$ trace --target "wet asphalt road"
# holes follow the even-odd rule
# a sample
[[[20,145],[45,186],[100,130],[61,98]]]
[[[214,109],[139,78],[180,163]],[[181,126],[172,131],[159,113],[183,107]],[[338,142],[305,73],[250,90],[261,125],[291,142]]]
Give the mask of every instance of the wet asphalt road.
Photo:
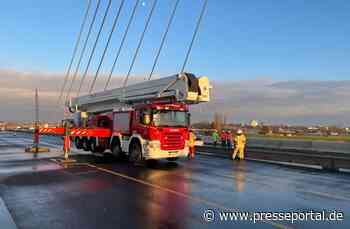
[[[53,160],[60,153],[54,152],[34,158],[32,154],[24,153],[23,148],[31,142],[31,136],[27,134],[13,134],[0,132],[0,195],[18,228],[29,229],[104,228],[232,228],[280,228],[284,226],[291,228],[350,228],[350,174],[328,173],[310,169],[294,168],[248,161],[234,161],[198,155],[195,161],[180,160],[176,163],[160,162],[150,167],[142,166],[133,166],[126,162],[119,162],[86,154],[73,156],[80,164],[65,168]],[[287,221],[261,222],[255,224],[251,221],[220,221],[219,212],[227,209],[245,212],[305,212],[309,211],[336,210],[344,213],[344,220],[336,222],[317,222],[303,221],[292,223]],[[43,137],[42,141],[48,146],[59,149],[60,139],[53,137]],[[203,212],[208,209],[213,210],[215,215],[214,222],[206,222],[203,217]]]

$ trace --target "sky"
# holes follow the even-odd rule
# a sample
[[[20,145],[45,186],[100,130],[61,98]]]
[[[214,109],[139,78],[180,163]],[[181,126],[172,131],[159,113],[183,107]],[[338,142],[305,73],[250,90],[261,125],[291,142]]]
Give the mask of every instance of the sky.
[[[304,88],[302,92],[308,95],[315,93],[314,89],[309,93],[300,83],[307,86],[311,82],[335,84],[348,80],[350,73],[350,13],[350,2],[346,0],[287,0],[283,1],[275,0],[209,0],[208,8],[206,12],[186,70],[199,75],[206,75],[218,85],[227,83],[241,85],[242,81],[247,89],[241,93],[252,93],[248,87],[262,81],[270,85],[291,82],[292,85]],[[21,75],[22,79],[36,81],[44,92],[50,85],[41,84],[40,75],[56,81],[54,85],[59,88],[71,56],[87,2],[82,0],[73,1],[69,0],[51,1],[42,0],[28,1],[13,0],[3,2],[0,11],[0,73],[4,80],[13,75]],[[180,71],[203,0],[180,0],[180,4],[155,73],[159,76],[169,75]],[[131,76],[144,76],[148,74],[175,0],[159,0],[155,12]],[[114,75],[122,77],[126,74],[153,0],[144,0],[138,9],[124,48],[121,53]],[[122,37],[134,0],[127,0],[102,69],[102,73],[109,73],[114,58]],[[90,75],[95,71],[120,0],[113,0],[112,6],[89,71]],[[104,11],[108,0],[101,0],[102,4],[80,71],[84,69]],[[266,119],[277,120],[283,112],[280,106],[281,113],[266,115]],[[344,95],[335,93],[332,98],[341,102]],[[341,122],[339,118],[328,116],[327,121]],[[9,89],[24,90],[23,88],[12,85]],[[243,100],[234,101],[242,106]],[[279,120],[294,119],[288,116]],[[295,122],[302,122],[300,118],[295,118]],[[93,1],[92,8],[96,7],[96,1]],[[322,117],[315,121],[325,121]],[[89,14],[90,24],[92,9]],[[92,78],[88,76],[87,83]],[[297,80],[299,84],[293,84]],[[260,102],[268,103],[268,100]]]
[[[228,121],[239,123],[248,123],[252,120],[271,124],[312,125],[327,125],[350,126],[349,114],[350,110],[350,81],[329,80],[325,81],[303,81],[299,80],[289,81],[278,81],[262,79],[254,80],[228,81],[212,81],[213,87],[211,102],[192,106],[191,110],[193,121],[212,121],[214,111],[226,115]],[[63,75],[43,73],[27,73],[12,71],[0,70],[0,101],[1,107],[0,120],[17,120],[32,121],[34,116],[34,88],[39,87],[40,120],[61,120],[63,113],[63,109],[57,105],[57,82],[63,81]],[[113,77],[112,84],[117,85],[121,84],[121,77]],[[103,88],[105,77],[97,83],[97,88]],[[143,80],[143,76],[134,76],[136,82]]]
[[[350,56],[350,2],[346,0],[287,0],[283,1],[275,0],[223,0],[217,1],[209,0],[208,8],[197,40],[187,70],[200,74],[205,74],[214,79],[224,80],[228,79],[239,80],[266,77],[278,80],[311,79],[323,80],[346,79],[350,72],[349,60]],[[0,67],[32,71],[61,73],[65,71],[69,60],[87,2],[82,0],[73,1],[69,0],[51,1],[42,0],[28,1],[3,1],[0,11]],[[171,74],[180,68],[195,25],[195,20],[199,13],[202,1],[193,1],[181,0],[169,38],[157,70],[158,74]],[[135,74],[148,73],[163,30],[175,0],[160,0],[135,67]],[[145,5],[139,8],[124,50],[115,73],[126,74],[128,67],[152,0],[144,0]],[[108,72],[131,9],[133,1],[127,0],[121,22],[113,38],[112,47],[103,69]],[[121,0],[113,0],[112,9],[104,34],[108,33],[112,19]],[[100,18],[108,0],[102,0]],[[98,46],[99,50],[104,46],[105,36]],[[93,63],[97,65],[98,55]],[[90,45],[96,36],[92,36]]]

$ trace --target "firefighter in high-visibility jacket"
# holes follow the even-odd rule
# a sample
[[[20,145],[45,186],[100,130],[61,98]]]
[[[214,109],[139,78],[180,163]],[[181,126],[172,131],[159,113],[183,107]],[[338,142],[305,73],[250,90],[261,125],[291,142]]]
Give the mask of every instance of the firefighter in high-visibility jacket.
[[[234,148],[232,157],[233,161],[236,157],[236,156],[238,152],[238,159],[243,160],[244,160],[244,154],[246,142],[246,138],[241,129],[239,129],[236,134],[236,135],[233,140],[234,144]]]
[[[190,160],[194,158],[195,156],[195,145],[196,137],[192,130],[190,130],[189,135],[189,152],[188,159]]]

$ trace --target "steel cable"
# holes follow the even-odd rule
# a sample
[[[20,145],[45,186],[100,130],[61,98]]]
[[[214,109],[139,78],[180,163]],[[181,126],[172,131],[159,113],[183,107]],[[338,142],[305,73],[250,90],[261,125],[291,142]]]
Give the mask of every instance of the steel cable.
[[[77,77],[82,60],[83,56],[84,56],[87,45],[92,31],[93,26],[95,22],[96,18],[100,5],[100,0],[98,0],[96,8],[94,13],[93,18],[90,24],[89,30],[88,31],[87,36],[84,43],[82,51],[81,51],[78,63],[76,67],[76,69],[72,79],[71,84],[68,91],[66,95],[66,101],[68,100],[74,84]]]
[[[63,84],[61,88],[57,103],[59,105],[61,100],[64,93],[65,88],[66,88],[69,77],[73,63],[75,59],[81,39],[81,36],[85,27],[85,26],[88,16],[89,11],[91,7],[91,0],[88,0],[88,3],[79,32],[77,38],[73,52],[68,68],[65,76]]]
[[[162,50],[164,45],[169,31],[172,23],[175,16],[176,11],[180,0],[176,0],[176,2],[172,11],[172,13],[167,25],[166,29],[163,35],[160,46],[158,50],[153,64],[152,69],[149,75],[148,80],[151,80],[151,78],[153,74],[157,64]]]
[[[152,7],[149,14],[143,31],[141,36],[137,47],[132,60],[131,64],[129,68],[129,70],[125,78],[123,86],[124,87],[126,86],[132,70],[139,52],[144,39],[146,33],[153,15],[155,8],[157,4],[158,0],[154,0],[153,3]]]
[[[125,2],[125,0],[122,0],[119,7],[113,23],[112,28],[109,35],[107,42],[102,55],[96,72],[93,80],[90,87],[89,94],[91,94],[93,90],[98,76],[100,71],[105,57],[108,49],[114,32],[120,16],[123,6]]]
[[[133,9],[132,13],[130,17],[125,31],[120,45],[115,58],[109,75],[106,83],[105,86],[104,90],[107,90],[108,87],[113,73],[116,66],[116,64],[120,55],[121,51],[123,47],[127,36],[131,25],[136,13],[137,8],[140,2],[140,0],[136,0]]]
[[[79,96],[81,89],[88,72],[90,65],[96,49],[98,43],[100,38],[101,33],[103,29],[106,19],[108,15],[109,10],[112,2],[112,0],[109,0],[108,3],[107,7],[104,14],[100,27],[92,50],[89,57],[88,62],[83,75],[81,79],[77,93],[77,97]]]
[[[197,23],[192,39],[188,50],[186,54],[186,56],[182,67],[180,73],[183,73],[187,64],[191,51],[193,47],[194,42],[198,33],[201,22],[207,6],[208,0],[204,0],[204,1],[200,15],[198,20]]]

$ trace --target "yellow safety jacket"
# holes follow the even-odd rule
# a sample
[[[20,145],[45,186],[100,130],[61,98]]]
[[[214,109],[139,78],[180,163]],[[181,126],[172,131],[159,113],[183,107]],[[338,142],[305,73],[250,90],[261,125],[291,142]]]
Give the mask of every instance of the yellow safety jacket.
[[[190,132],[189,135],[189,145],[190,147],[194,147],[195,145],[195,141],[196,139],[195,134]]]
[[[234,139],[234,141],[236,145],[236,147],[244,147],[246,143],[246,139],[245,135],[241,134],[243,135],[236,135]]]

